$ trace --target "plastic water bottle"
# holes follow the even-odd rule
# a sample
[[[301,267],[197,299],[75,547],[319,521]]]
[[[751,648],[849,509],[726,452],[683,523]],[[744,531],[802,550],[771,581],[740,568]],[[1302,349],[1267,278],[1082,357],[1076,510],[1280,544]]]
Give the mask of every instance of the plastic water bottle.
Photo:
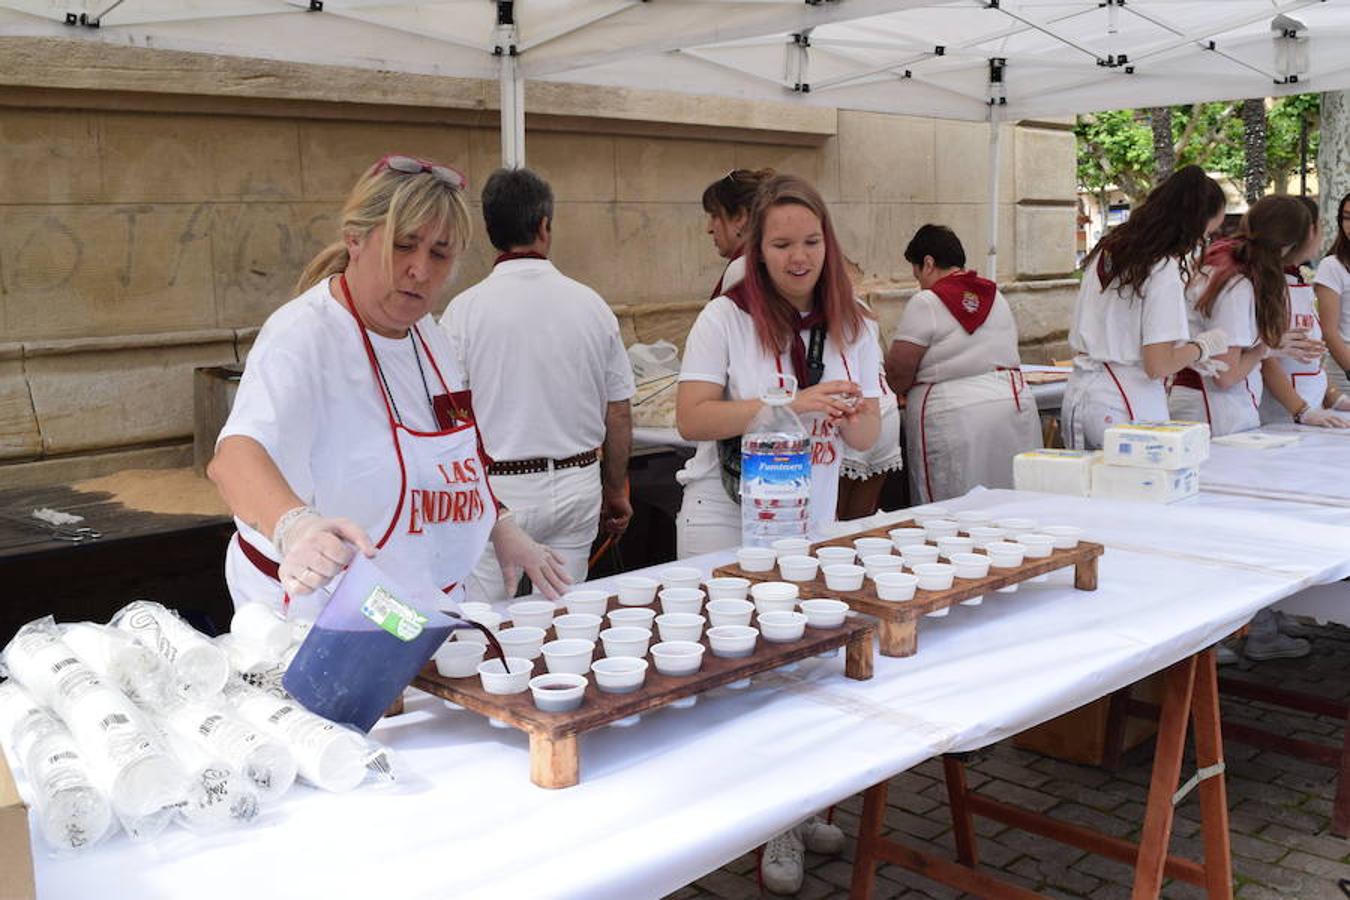
[[[742,454],[741,477],[742,546],[764,547],[781,538],[806,536],[808,531],[811,478],[811,439],[808,430],[789,406],[796,394],[796,379],[788,375],[778,375],[778,380],[761,395],[762,407],[751,421],[741,441]]]

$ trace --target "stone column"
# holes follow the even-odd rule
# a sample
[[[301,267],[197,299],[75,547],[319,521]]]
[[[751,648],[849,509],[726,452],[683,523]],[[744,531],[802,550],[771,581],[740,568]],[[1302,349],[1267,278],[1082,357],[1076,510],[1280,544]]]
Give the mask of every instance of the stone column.
[[[1340,198],[1350,191],[1350,91],[1327,92],[1321,95],[1320,122],[1320,142],[1316,162],[1323,222],[1327,247],[1334,240],[1339,224],[1335,219]]]

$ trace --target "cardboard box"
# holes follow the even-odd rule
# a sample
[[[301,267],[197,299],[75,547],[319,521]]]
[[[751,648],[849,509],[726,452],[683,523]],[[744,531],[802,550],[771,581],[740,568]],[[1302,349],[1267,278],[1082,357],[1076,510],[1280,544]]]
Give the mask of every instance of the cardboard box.
[[[18,792],[3,752],[0,752],[0,900],[35,900],[36,893],[27,809]]]

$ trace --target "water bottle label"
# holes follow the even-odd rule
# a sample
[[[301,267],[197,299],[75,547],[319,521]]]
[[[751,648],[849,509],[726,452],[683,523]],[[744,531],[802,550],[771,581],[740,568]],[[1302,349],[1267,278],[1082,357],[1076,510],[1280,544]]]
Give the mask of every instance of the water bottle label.
[[[420,635],[428,618],[409,605],[399,600],[383,587],[377,585],[362,603],[361,611],[364,616],[384,630],[403,641],[410,642]]]
[[[766,454],[742,454],[742,482],[756,482],[769,492],[776,488],[792,488],[810,478],[810,451]]]

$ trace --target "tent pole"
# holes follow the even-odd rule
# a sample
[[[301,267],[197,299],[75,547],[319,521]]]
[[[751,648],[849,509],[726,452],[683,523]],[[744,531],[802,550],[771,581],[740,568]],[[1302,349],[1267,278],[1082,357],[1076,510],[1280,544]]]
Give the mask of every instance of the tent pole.
[[[989,140],[987,194],[988,200],[988,237],[986,266],[983,275],[991,280],[997,280],[999,221],[1000,157],[1002,133],[995,107],[991,106],[989,113]]]
[[[525,164],[524,131],[524,98],[523,94],[524,80],[520,75],[517,56],[503,54],[500,58],[500,107],[501,163],[504,168],[522,168]]]

